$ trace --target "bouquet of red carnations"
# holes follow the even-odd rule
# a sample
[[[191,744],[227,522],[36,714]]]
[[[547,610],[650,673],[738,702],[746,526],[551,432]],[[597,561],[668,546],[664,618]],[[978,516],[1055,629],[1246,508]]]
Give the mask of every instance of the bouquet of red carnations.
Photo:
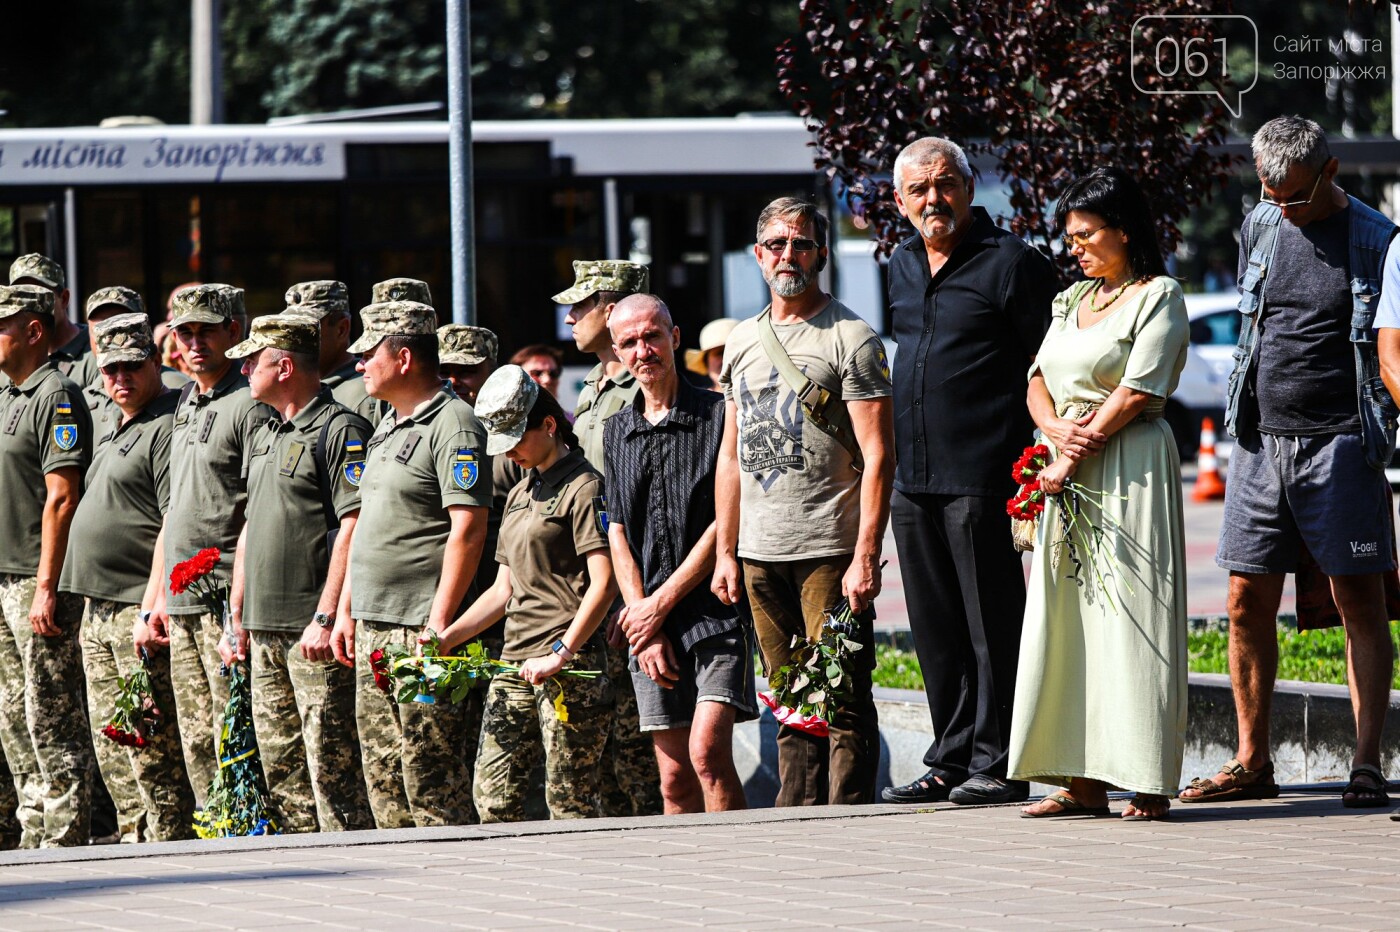
[[[1045,444],[1038,444],[1026,448],[1013,466],[1012,475],[1018,485],[1018,491],[1007,504],[1007,512],[1012,521],[1013,543],[1019,553],[1033,550],[1037,519],[1044,510],[1046,495],[1040,486],[1039,473],[1050,461],[1050,450]]]
[[[1106,521],[1113,523],[1103,509],[1106,497],[1127,498],[1111,493],[1091,490],[1079,483],[1066,480],[1062,491],[1053,496],[1059,501],[1058,515],[1061,533],[1052,543],[1052,566],[1057,567],[1062,553],[1070,560],[1073,570],[1070,575],[1081,588],[1090,576],[1111,608],[1113,601],[1107,579],[1120,563],[1105,543],[1105,530],[1086,516],[1083,506],[1086,502],[1095,506]],[[1026,448],[1013,466],[1013,477],[1019,484],[1018,492],[1007,504],[1007,512],[1012,521],[1013,541],[1018,551],[1033,551],[1037,524],[1049,496],[1041,486],[1040,473],[1051,461],[1049,448],[1044,443]]]
[[[118,676],[118,694],[115,705],[116,709],[102,729],[102,735],[120,745],[140,749],[146,746],[149,737],[157,731],[161,724],[161,713],[154,702],[153,691],[147,667],[148,657],[142,649],[140,665],[127,677]]]

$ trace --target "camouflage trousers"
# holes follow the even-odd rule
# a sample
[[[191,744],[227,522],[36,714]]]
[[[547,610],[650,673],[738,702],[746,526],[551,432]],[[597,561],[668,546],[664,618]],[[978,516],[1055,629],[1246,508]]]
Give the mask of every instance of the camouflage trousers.
[[[602,815],[600,761],[614,711],[613,685],[608,675],[592,680],[560,675],[534,687],[512,672],[493,677],[486,698],[486,708],[475,774],[474,801],[482,822],[523,821],[532,773],[543,757],[546,801],[551,819],[588,818]],[[605,669],[602,646],[588,645],[574,663],[581,669]],[[568,720],[562,722],[554,706],[562,690]]]
[[[87,845],[89,837],[93,752],[84,712],[84,687],[79,639],[83,599],[70,593],[58,593],[54,620],[62,633],[52,637],[35,635],[28,617],[36,587],[35,578],[0,573],[0,690],[0,737],[18,798],[22,848]]]
[[[400,702],[376,687],[369,659],[373,651],[393,646],[412,648],[420,629],[396,624],[361,620],[356,624],[356,717],[362,753],[365,780],[376,827],[385,828],[470,824],[472,775],[463,755],[468,741],[467,710],[463,704]]]
[[[21,830],[18,816],[19,798],[16,792],[14,780],[3,752],[3,746],[0,744],[0,851],[16,849],[20,844]]]
[[[601,768],[602,814],[606,816],[635,816],[661,814],[663,809],[659,770],[651,737],[641,731],[637,702],[628,665],[628,647],[618,648],[607,647],[607,674],[613,684],[616,706],[610,729],[605,739]]]
[[[218,643],[223,634],[222,620],[215,615],[206,613],[169,616],[170,656],[171,678],[187,773],[198,805],[202,805],[217,769],[217,738],[229,696],[229,677],[220,674],[222,662],[218,652]]]
[[[81,643],[87,690],[89,724],[100,773],[117,810],[118,824],[122,842],[186,840],[193,838],[194,795],[186,773],[170,678],[170,656],[162,650],[148,657],[147,666],[155,704],[161,715],[161,724],[142,749],[123,747],[103,736],[101,730],[112,715],[120,689],[117,677],[129,677],[140,665],[133,643],[133,625],[139,620],[139,605],[87,598],[83,621]]]
[[[324,662],[306,660],[299,647],[300,633],[249,631],[252,678],[252,712],[262,766],[284,833],[374,829],[365,787],[355,717],[355,672],[333,660]]]

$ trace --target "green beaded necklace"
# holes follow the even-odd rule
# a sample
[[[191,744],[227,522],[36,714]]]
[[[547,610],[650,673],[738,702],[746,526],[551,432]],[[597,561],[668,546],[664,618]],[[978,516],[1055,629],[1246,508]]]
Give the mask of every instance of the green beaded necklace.
[[[1116,290],[1112,294],[1104,304],[1100,307],[1093,296],[1102,291],[1104,279],[1098,279],[1094,288],[1090,295],[1090,312],[1096,314],[1105,311],[1131,286],[1142,279],[1133,278],[1128,280]]]

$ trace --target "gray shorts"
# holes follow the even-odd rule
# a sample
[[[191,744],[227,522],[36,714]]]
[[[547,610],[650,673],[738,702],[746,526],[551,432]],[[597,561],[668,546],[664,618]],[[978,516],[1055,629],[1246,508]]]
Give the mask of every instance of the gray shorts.
[[[1360,433],[1295,437],[1260,434],[1249,442],[1237,442],[1229,462],[1224,513],[1216,564],[1236,572],[1264,574],[1295,572],[1302,547],[1306,547],[1327,576],[1380,573],[1396,568],[1390,489],[1384,473],[1367,465]]]
[[[683,651],[675,644],[681,677],[673,688],[667,689],[656,684],[639,666],[635,656],[629,656],[628,665],[637,699],[641,732],[688,727],[692,722],[698,702],[713,701],[733,706],[737,712],[736,721],[749,721],[758,717],[755,687],[754,654],[745,627],[701,640],[688,651]]]

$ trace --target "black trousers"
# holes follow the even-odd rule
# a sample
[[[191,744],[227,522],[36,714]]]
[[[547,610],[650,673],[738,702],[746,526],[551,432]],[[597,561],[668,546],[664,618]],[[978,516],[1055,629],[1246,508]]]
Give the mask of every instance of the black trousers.
[[[1017,664],[1026,593],[1022,561],[1012,545],[1005,502],[994,497],[895,493],[892,502],[892,519],[912,635],[922,670],[935,738],[924,757],[925,766],[954,786],[977,774],[1005,779]]]

